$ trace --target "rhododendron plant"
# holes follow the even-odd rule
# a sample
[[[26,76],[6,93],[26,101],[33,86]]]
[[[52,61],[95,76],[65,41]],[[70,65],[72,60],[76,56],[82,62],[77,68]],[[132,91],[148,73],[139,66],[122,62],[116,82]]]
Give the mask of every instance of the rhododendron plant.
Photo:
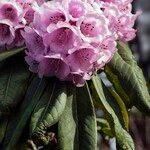
[[[25,59],[29,65],[30,71],[38,73],[40,77],[47,76],[51,77],[55,76],[62,80],[71,80],[78,86],[83,86],[86,81],[84,77],[86,75],[88,80],[90,80],[93,73],[103,68],[111,59],[117,50],[116,45],[116,40],[127,41],[132,40],[135,36],[136,31],[133,27],[138,14],[131,14],[131,0],[112,0],[106,1],[94,0],[90,1],[82,0],[54,0],[46,2],[42,1],[28,0],[23,1],[21,0],[11,0],[9,1],[2,1],[0,5],[0,12],[1,24],[0,22],[1,39],[0,44],[8,48],[16,46],[20,46],[25,43],[27,47]],[[74,82],[74,74],[83,78],[79,82]],[[65,74],[61,70],[62,62],[66,69]],[[56,70],[51,67],[54,65]],[[71,75],[73,79],[70,79]]]
[[[150,98],[143,75],[134,59],[130,50],[125,43],[133,39],[136,35],[136,29],[134,29],[134,25],[137,18],[141,12],[132,13],[132,0],[53,0],[49,1],[39,0],[0,0],[0,149],[5,150],[27,150],[28,145],[34,149],[41,149],[45,150],[47,146],[53,149],[53,146],[59,150],[96,150],[97,134],[97,127],[100,126],[100,132],[110,138],[114,137],[116,138],[118,150],[125,149],[130,150],[134,149],[133,141],[129,133],[128,120],[128,111],[132,106],[136,106],[140,111],[150,115]],[[103,72],[107,75],[107,79],[112,83],[112,88],[107,87],[104,81],[101,82],[99,73]],[[93,108],[102,109],[104,113],[103,120],[97,119],[97,126],[95,112]],[[9,116],[5,121],[5,116]]]

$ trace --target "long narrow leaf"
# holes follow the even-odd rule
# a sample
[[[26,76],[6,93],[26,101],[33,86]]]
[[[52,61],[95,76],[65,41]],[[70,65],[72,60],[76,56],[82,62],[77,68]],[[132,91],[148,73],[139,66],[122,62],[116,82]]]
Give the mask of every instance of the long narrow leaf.
[[[24,100],[21,106],[17,112],[17,114],[15,113],[10,121],[8,125],[7,132],[6,136],[5,137],[3,146],[3,150],[12,150],[15,146],[19,140],[20,137],[31,114],[36,105],[40,98],[43,93],[44,90],[46,85],[46,80],[44,79],[40,79],[37,77],[35,77],[33,81],[32,81],[30,86],[29,87]]]
[[[129,129],[128,125],[129,127],[129,122],[128,113],[125,105],[119,95],[113,90],[109,88],[109,89],[102,83],[103,90],[106,98],[107,98],[107,102],[108,102],[110,106],[113,110],[117,116],[119,120],[119,121],[124,129],[128,130]]]
[[[68,85],[68,98],[65,110],[61,117],[61,118],[58,125],[58,149],[63,150],[76,150],[74,149],[81,150],[95,150],[96,148],[97,138],[96,119],[95,115],[91,98],[88,87],[87,85],[82,88],[77,88],[73,86],[75,85]]]
[[[126,105],[128,107],[126,108],[131,108],[132,106],[129,96],[128,96],[122,87],[117,75],[114,74],[108,66],[106,66],[104,71],[105,71],[106,74],[108,79],[113,85],[116,91],[122,99]]]
[[[98,99],[100,104],[103,105],[103,109],[107,115],[108,116],[108,120],[112,128],[113,130],[114,128],[114,133],[116,137],[118,145],[119,145],[119,150],[127,149],[130,150],[134,150],[134,146],[133,141],[129,133],[125,130],[123,128],[121,125],[117,115],[115,113],[113,109],[110,105],[108,101],[108,99],[107,95],[104,95],[107,93],[104,94],[103,88],[101,84],[101,82],[98,76],[96,75],[97,76],[93,76],[92,79],[95,89],[96,90],[98,95],[99,95],[99,99]]]

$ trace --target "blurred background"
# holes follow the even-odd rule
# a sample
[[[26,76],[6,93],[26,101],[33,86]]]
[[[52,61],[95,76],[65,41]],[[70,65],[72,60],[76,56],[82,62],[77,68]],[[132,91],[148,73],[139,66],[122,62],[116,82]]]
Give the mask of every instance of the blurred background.
[[[142,15],[140,16],[139,17],[136,23],[136,27],[138,30],[136,39],[135,39],[129,43],[132,50],[140,66],[143,70],[144,74],[146,78],[148,87],[150,92],[150,1],[148,0],[135,0],[133,4],[134,11],[140,10],[142,11]],[[136,150],[150,150],[150,117],[147,117],[141,114],[135,109],[133,109],[130,114],[130,129],[136,144]]]
[[[133,12],[140,10],[142,11],[142,15],[138,17],[138,19],[135,25],[135,27],[138,31],[137,33],[137,37],[132,41],[129,44],[129,45],[132,50],[139,65],[143,70],[143,72],[147,81],[147,84],[149,88],[149,92],[150,90],[150,0],[134,0],[133,5]],[[134,140],[135,144],[136,150],[150,150],[150,117],[145,116],[140,113],[136,108],[133,108],[130,113],[129,115],[130,117],[130,132]],[[116,150],[115,141],[115,139],[112,139],[108,141],[106,137],[106,139],[100,135],[99,136],[99,142],[100,148],[97,149],[108,150]],[[102,112],[98,112],[98,114],[102,114]]]

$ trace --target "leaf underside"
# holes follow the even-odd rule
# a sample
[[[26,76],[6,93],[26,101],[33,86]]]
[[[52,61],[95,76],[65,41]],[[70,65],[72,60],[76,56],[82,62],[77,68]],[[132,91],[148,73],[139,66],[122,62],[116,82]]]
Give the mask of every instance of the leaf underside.
[[[67,89],[68,89],[68,97],[66,107],[59,121],[58,126],[58,149],[63,150],[95,150],[97,141],[96,142],[97,137],[96,130],[96,125],[95,114],[93,108],[93,106],[89,92],[88,86],[87,85],[82,88],[77,88],[70,84]]]
[[[150,97],[146,83],[144,76],[141,69],[138,66],[131,52],[131,51],[124,43],[120,42],[119,41],[118,48],[118,53],[115,54],[113,58],[108,65],[108,66],[115,75],[117,76],[122,87],[130,99],[132,105],[136,106],[139,110],[147,115],[150,115]]]

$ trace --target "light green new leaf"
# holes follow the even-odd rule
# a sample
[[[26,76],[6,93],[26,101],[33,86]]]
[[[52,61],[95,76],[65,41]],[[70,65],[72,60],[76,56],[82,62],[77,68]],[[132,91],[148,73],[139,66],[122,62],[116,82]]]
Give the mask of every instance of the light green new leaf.
[[[12,59],[11,61],[4,62],[1,68],[0,75],[0,118],[4,115],[9,114],[11,109],[15,108],[17,104],[21,101],[23,96],[24,96],[26,91],[29,78],[30,74],[26,65],[24,61],[16,60]]]
[[[133,141],[129,133],[125,130],[123,128],[119,120],[117,115],[113,109],[110,105],[110,100],[108,96],[109,95],[104,94],[103,88],[100,80],[98,75],[94,76],[93,75],[92,79],[95,89],[96,90],[98,95],[99,95],[99,99],[98,99],[100,104],[103,105],[103,109],[105,113],[108,117],[108,121],[112,129],[112,132],[114,128],[114,133],[117,140],[117,144],[119,145],[119,150],[134,150],[134,146]]]
[[[115,90],[110,89],[108,90],[115,101],[117,106],[118,103],[118,108],[115,109],[119,109],[121,111],[122,121],[123,119],[122,123],[123,121],[122,125],[127,131],[129,128],[129,121],[128,112],[126,107],[123,101],[120,97],[116,92]],[[110,102],[112,100],[111,98]]]
[[[44,79],[40,79],[37,77],[35,77],[31,83],[28,89],[23,102],[18,110],[16,110],[16,113],[14,113],[9,122],[7,129],[6,135],[4,139],[3,149],[1,150],[12,150],[16,145],[19,140],[24,129],[29,119],[32,112],[40,98],[43,93],[44,90],[46,86],[46,80]]]
[[[81,88],[77,88],[73,85],[69,84],[67,89],[68,91],[67,90],[68,97],[66,106],[61,118],[58,123],[58,149],[61,150],[96,150],[97,137],[96,120],[95,114],[92,101],[91,96],[89,92],[88,85],[85,86]]]
[[[0,52],[0,62],[6,59],[19,53],[25,50],[25,47],[21,47],[19,48],[10,50],[2,52],[1,54]]]
[[[99,128],[100,131],[101,129],[102,128],[109,128],[110,127],[108,121],[106,119],[102,118],[97,118],[96,121],[97,121],[97,125]]]
[[[142,71],[138,66],[131,52],[131,51],[124,43],[120,42],[118,44],[118,53],[115,54],[113,58],[108,65],[108,66],[112,71],[113,73],[117,75],[120,83],[122,87],[129,97],[132,104],[136,106],[140,111],[145,113],[146,115],[150,115],[150,97],[146,83]]]
[[[108,136],[112,138],[114,137],[113,133],[107,120],[103,118],[97,118],[97,130],[101,133],[102,133],[106,136]]]
[[[57,123],[64,110],[66,103],[67,98],[67,94],[66,83],[64,82],[55,80],[54,82],[49,82],[48,86],[45,91],[44,93],[33,112],[31,119],[30,127],[31,133],[34,139],[37,140],[45,145],[49,143],[49,139],[45,134],[48,128]]]

